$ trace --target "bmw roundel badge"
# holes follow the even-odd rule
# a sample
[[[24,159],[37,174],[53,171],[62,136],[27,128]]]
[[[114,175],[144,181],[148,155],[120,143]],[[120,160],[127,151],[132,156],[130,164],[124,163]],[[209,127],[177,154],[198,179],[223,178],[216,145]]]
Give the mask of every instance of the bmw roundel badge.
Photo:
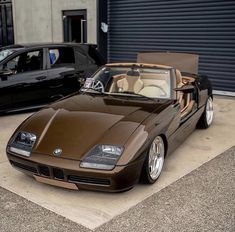
[[[62,149],[58,148],[54,150],[53,153],[55,156],[60,156],[62,152]]]

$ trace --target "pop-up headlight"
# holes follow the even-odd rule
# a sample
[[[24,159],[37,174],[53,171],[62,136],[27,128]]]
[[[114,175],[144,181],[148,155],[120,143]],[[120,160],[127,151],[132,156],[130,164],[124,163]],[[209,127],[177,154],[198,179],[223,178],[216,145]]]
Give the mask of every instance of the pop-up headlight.
[[[36,135],[32,134],[34,133],[24,132],[18,132],[11,144],[10,143],[9,149],[10,151],[15,153],[21,155],[29,157],[31,153],[33,147],[36,140]]]
[[[89,152],[88,153],[83,160],[80,165],[80,167],[85,168],[99,169],[108,170],[112,170],[115,166],[117,162],[124,150],[122,146],[112,145],[97,145]]]

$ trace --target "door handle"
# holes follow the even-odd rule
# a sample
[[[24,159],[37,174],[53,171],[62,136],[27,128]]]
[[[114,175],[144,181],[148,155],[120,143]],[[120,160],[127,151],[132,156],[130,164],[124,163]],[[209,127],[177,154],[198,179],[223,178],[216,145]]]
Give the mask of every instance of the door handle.
[[[47,78],[46,76],[40,76],[35,78],[37,79],[35,80],[43,80]]]

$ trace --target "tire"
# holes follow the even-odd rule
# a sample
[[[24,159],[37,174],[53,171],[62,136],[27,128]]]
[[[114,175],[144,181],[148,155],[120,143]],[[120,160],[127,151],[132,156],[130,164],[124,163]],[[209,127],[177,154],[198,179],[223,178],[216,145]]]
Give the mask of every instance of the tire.
[[[209,127],[212,123],[214,115],[213,106],[213,100],[211,96],[209,96],[206,103],[204,111],[200,119],[199,119],[197,127],[200,128],[205,129]]]
[[[161,136],[157,136],[153,141],[150,146],[148,150],[148,153],[144,162],[142,171],[141,176],[141,181],[146,184],[152,184],[156,182],[160,175],[162,171],[164,163],[165,155],[165,146],[164,141]]]

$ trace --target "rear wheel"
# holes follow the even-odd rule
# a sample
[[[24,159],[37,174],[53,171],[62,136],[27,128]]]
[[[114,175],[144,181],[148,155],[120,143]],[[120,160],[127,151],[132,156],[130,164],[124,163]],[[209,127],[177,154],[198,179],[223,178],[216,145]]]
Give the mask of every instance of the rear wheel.
[[[143,167],[142,174],[141,178],[143,182],[149,184],[153,184],[159,177],[162,171],[164,163],[165,155],[165,149],[164,142],[161,136],[157,136],[150,145],[148,153]]]
[[[205,128],[205,129],[209,127],[212,123],[214,115],[213,106],[213,100],[211,96],[209,96],[207,100],[205,108],[203,113],[201,117],[198,122],[198,127],[201,128]]]

